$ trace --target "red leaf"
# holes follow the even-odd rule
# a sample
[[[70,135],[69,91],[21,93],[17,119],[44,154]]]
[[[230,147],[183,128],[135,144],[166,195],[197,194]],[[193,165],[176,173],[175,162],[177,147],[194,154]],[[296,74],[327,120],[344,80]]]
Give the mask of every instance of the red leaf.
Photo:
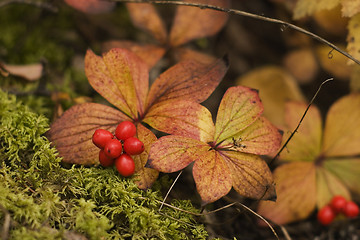
[[[50,129],[47,134],[47,135],[50,140],[56,147],[64,162],[88,165],[98,163],[98,159],[99,149],[93,144],[91,139],[93,134],[96,129],[103,128],[113,133],[118,123],[125,120],[130,120],[129,118],[119,111],[110,107],[101,104],[91,103],[85,103],[83,104],[75,105],[68,110],[58,119],[52,124]]]
[[[88,50],[85,59],[85,72],[92,87],[107,100],[126,114],[134,119],[138,118],[138,112],[141,116],[144,111],[144,104],[148,89],[148,70],[146,64],[137,56],[133,53],[125,49],[119,49],[112,49],[101,57],[97,56],[90,50]]]
[[[101,13],[105,13],[110,11],[114,8],[116,3],[114,2],[108,2],[100,0],[65,0],[66,3],[72,7],[80,11],[87,13],[97,14]]]
[[[109,41],[104,43],[103,46],[103,50],[104,52],[108,51],[113,48],[124,48],[129,50],[133,52],[137,55],[147,64],[149,69],[150,69],[162,58],[165,53],[165,49],[156,45],[151,45],[149,44],[145,45],[141,45],[137,43],[129,41],[119,41],[115,40],[113,41]]]
[[[197,38],[205,37],[210,36],[215,34],[223,27],[227,20],[228,14],[223,12],[206,9],[201,9],[196,7],[184,6],[178,6],[172,28],[170,34],[170,46],[178,46]],[[229,7],[229,0],[187,0],[184,2],[192,2],[201,3],[223,7]]]
[[[153,35],[160,43],[165,43],[167,39],[167,32],[164,23],[158,14],[158,13],[153,5],[145,3],[141,4],[137,3],[127,3],[126,5],[133,23],[135,26],[146,31]]]
[[[152,85],[147,98],[147,108],[154,104],[171,99],[177,99],[182,98],[190,101],[201,102],[207,99],[221,81],[226,72],[228,67],[227,63],[219,59],[211,64],[204,64],[191,60],[182,62],[175,65],[159,76]]]
[[[206,142],[213,140],[214,128],[211,114],[208,109],[197,103],[191,101],[179,100],[169,100],[156,104],[150,108],[143,121],[159,131],[182,136],[189,137]]]
[[[190,138],[172,135],[162,137],[155,142],[152,146],[150,150],[147,166],[154,168],[162,172],[170,173],[178,171],[184,168],[194,161],[201,158],[205,152],[209,151],[210,147],[206,143]]]
[[[232,137],[252,124],[259,118],[263,111],[263,107],[257,91],[246,87],[238,86],[229,88],[224,95],[220,104],[216,120],[215,131],[215,139],[216,143],[220,143],[225,140]]]
[[[270,200],[276,200],[276,196],[275,187],[273,180],[272,174],[268,166],[265,161],[256,155],[232,151],[221,151],[221,155],[226,161],[226,163],[230,171],[230,174],[232,178],[232,183],[234,188],[240,195],[251,198],[255,199]]]
[[[141,124],[137,124],[137,138],[144,143],[145,151],[139,155],[133,156],[133,158],[135,162],[135,181],[137,185],[140,189],[147,189],[152,186],[152,185],[158,177],[159,173],[157,170],[145,167],[146,162],[147,162],[150,149],[152,145],[157,139],[157,137],[148,129]]]

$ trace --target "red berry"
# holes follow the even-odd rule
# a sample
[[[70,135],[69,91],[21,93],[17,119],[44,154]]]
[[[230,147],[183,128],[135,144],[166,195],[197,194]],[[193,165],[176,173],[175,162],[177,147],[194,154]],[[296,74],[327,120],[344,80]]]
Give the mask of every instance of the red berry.
[[[126,140],[127,138],[135,136],[136,132],[136,126],[130,121],[124,121],[119,124],[118,125],[115,131],[115,135],[117,139],[122,140]]]
[[[113,165],[115,160],[114,158],[109,157],[105,154],[104,150],[100,150],[99,155],[99,160],[101,165],[105,167],[108,167]]]
[[[345,206],[347,202],[347,201],[344,197],[340,195],[337,195],[333,197],[330,203],[330,205],[333,209],[336,212],[334,213],[338,213],[343,212],[344,208],[345,210]]]
[[[141,154],[144,150],[144,144],[140,140],[135,137],[130,137],[124,141],[124,150],[127,154],[132,155],[136,155]]]
[[[356,203],[352,201],[348,201],[345,206],[344,211],[343,211],[346,216],[350,218],[351,218],[355,217],[359,215],[359,207]]]
[[[320,209],[317,214],[317,218],[319,222],[323,225],[327,225],[331,223],[334,219],[336,215],[333,209],[328,205],[326,205]]]
[[[120,156],[122,152],[122,145],[120,141],[116,139],[111,139],[105,144],[104,151],[107,156],[111,158],[116,158]]]
[[[94,133],[92,137],[92,142],[99,148],[103,149],[105,146],[106,142],[114,137],[112,133],[104,129],[97,129]]]
[[[135,164],[133,159],[129,155],[124,153],[125,154],[121,154],[115,161],[115,165],[118,171],[122,176],[127,177],[133,175],[135,170]]]

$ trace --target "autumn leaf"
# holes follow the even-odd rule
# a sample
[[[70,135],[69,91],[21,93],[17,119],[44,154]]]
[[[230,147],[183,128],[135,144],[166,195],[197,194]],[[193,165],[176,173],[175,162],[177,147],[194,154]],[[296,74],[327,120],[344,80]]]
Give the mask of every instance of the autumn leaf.
[[[204,119],[207,114],[211,120],[211,115],[205,111],[198,111],[200,105],[198,103],[204,101],[218,85],[228,68],[227,63],[221,60],[216,61],[210,64],[202,64],[192,61],[177,64],[157,78],[149,91],[149,74],[147,64],[136,54],[126,49],[115,48],[110,50],[101,57],[96,55],[89,49],[85,57],[85,72],[91,86],[117,109],[104,105],[92,103],[80,104],[71,108],[52,124],[48,136],[57,148],[64,162],[88,165],[98,163],[98,149],[92,144],[91,137],[96,129],[103,128],[113,132],[118,124],[126,119],[136,124],[138,137],[145,145],[145,150],[143,154],[134,157],[136,175],[135,180],[140,188],[147,188],[155,181],[158,175],[157,171],[145,167],[150,146],[156,139],[155,135],[147,128],[142,125],[145,123],[158,130],[163,132],[186,135],[186,131],[192,136],[201,139],[212,133],[207,125],[195,132],[193,119]],[[173,108],[174,101],[182,108]]]
[[[229,88],[223,97],[218,110],[217,123],[213,125],[211,116],[205,113],[204,107],[199,105],[198,110],[193,110],[199,118],[204,118],[193,122],[198,132],[207,129],[202,139],[197,137],[172,135],[163,137],[154,143],[151,148],[147,165],[162,172],[176,172],[194,162],[193,175],[197,190],[205,204],[215,201],[228,193],[232,187],[242,195],[246,197],[258,199],[275,199],[276,195],[271,173],[266,163],[257,154],[266,154],[274,151],[279,147],[281,140],[281,133],[269,122],[261,117],[263,108],[256,91],[246,87],[239,86]],[[180,106],[173,103],[174,109]]]
[[[358,121],[360,114],[360,94],[351,94],[343,97],[334,103],[328,111],[324,129],[322,129],[321,118],[319,111],[315,106],[310,107],[306,117],[280,157],[285,163],[277,168],[274,173],[274,180],[277,187],[278,201],[274,203],[262,202],[259,206],[258,212],[263,216],[273,221],[278,224],[284,224],[304,219],[310,215],[316,208],[320,208],[328,203],[334,195],[341,195],[348,199],[351,199],[351,192],[360,193],[360,188],[358,183],[360,180],[360,163],[359,154],[360,136]],[[305,103],[296,103],[292,102],[287,104],[286,113],[286,121],[289,129],[293,130],[307,107]],[[297,199],[301,199],[301,204],[296,203]],[[306,171],[301,166],[307,169]]]
[[[80,11],[87,13],[95,14],[104,13],[111,11],[115,6],[116,3],[114,2],[109,2],[98,0],[65,0],[66,3],[70,6]]]

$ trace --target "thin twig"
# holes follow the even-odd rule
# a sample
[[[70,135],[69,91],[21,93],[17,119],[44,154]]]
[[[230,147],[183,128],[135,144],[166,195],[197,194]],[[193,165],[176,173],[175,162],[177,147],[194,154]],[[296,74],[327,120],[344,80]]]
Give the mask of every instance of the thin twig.
[[[160,212],[167,198],[175,184],[182,173],[184,171],[180,171],[179,173],[170,187],[167,193],[166,192],[166,196],[165,196],[163,201],[160,207],[159,208],[159,212]]]
[[[285,148],[289,142],[292,138],[299,128],[309,109],[310,107],[313,103],[315,99],[320,91],[322,86],[328,82],[333,80],[333,77],[322,82],[321,84],[312,98],[307,107],[296,127],[292,132],[290,136],[288,138],[284,144],[275,156],[271,161],[270,164],[277,158],[278,158],[281,153]]]
[[[0,2],[0,8],[5,6],[8,5],[16,3],[32,5],[36,7],[43,8],[52,12],[57,12],[58,10],[55,6],[45,2],[36,2],[29,0],[7,0]]]
[[[259,20],[273,23],[281,25],[286,28],[289,28],[297,31],[307,35],[322,43],[327,45],[338,52],[343,55],[360,65],[360,61],[358,60],[348,53],[344,51],[332,43],[321,37],[313,33],[293,24],[277,19],[263,16],[243,11],[235,9],[219,7],[219,6],[205,4],[199,3],[195,3],[179,1],[172,1],[150,0],[107,0],[113,2],[136,3],[142,3],[163,4],[167,4],[187,6],[197,7],[203,9],[209,9],[237,15],[251,18]]]

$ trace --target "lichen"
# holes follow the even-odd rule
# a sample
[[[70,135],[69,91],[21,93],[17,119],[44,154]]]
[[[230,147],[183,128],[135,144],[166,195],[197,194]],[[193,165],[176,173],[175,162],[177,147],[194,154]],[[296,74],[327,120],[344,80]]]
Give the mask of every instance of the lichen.
[[[167,207],[160,212],[158,210],[162,200],[161,193],[158,187],[145,191],[139,189],[131,179],[120,177],[113,168],[73,166],[63,166],[55,148],[53,148],[44,134],[49,128],[49,122],[47,118],[31,111],[29,107],[18,101],[15,97],[0,90],[0,221],[0,225],[4,226],[9,225],[7,229],[1,228],[1,235],[7,233],[8,239],[68,239],[73,234],[80,234],[88,239],[206,239],[207,235],[203,225],[198,223],[191,214]],[[198,212],[189,201],[177,200],[173,204],[188,211]]]

